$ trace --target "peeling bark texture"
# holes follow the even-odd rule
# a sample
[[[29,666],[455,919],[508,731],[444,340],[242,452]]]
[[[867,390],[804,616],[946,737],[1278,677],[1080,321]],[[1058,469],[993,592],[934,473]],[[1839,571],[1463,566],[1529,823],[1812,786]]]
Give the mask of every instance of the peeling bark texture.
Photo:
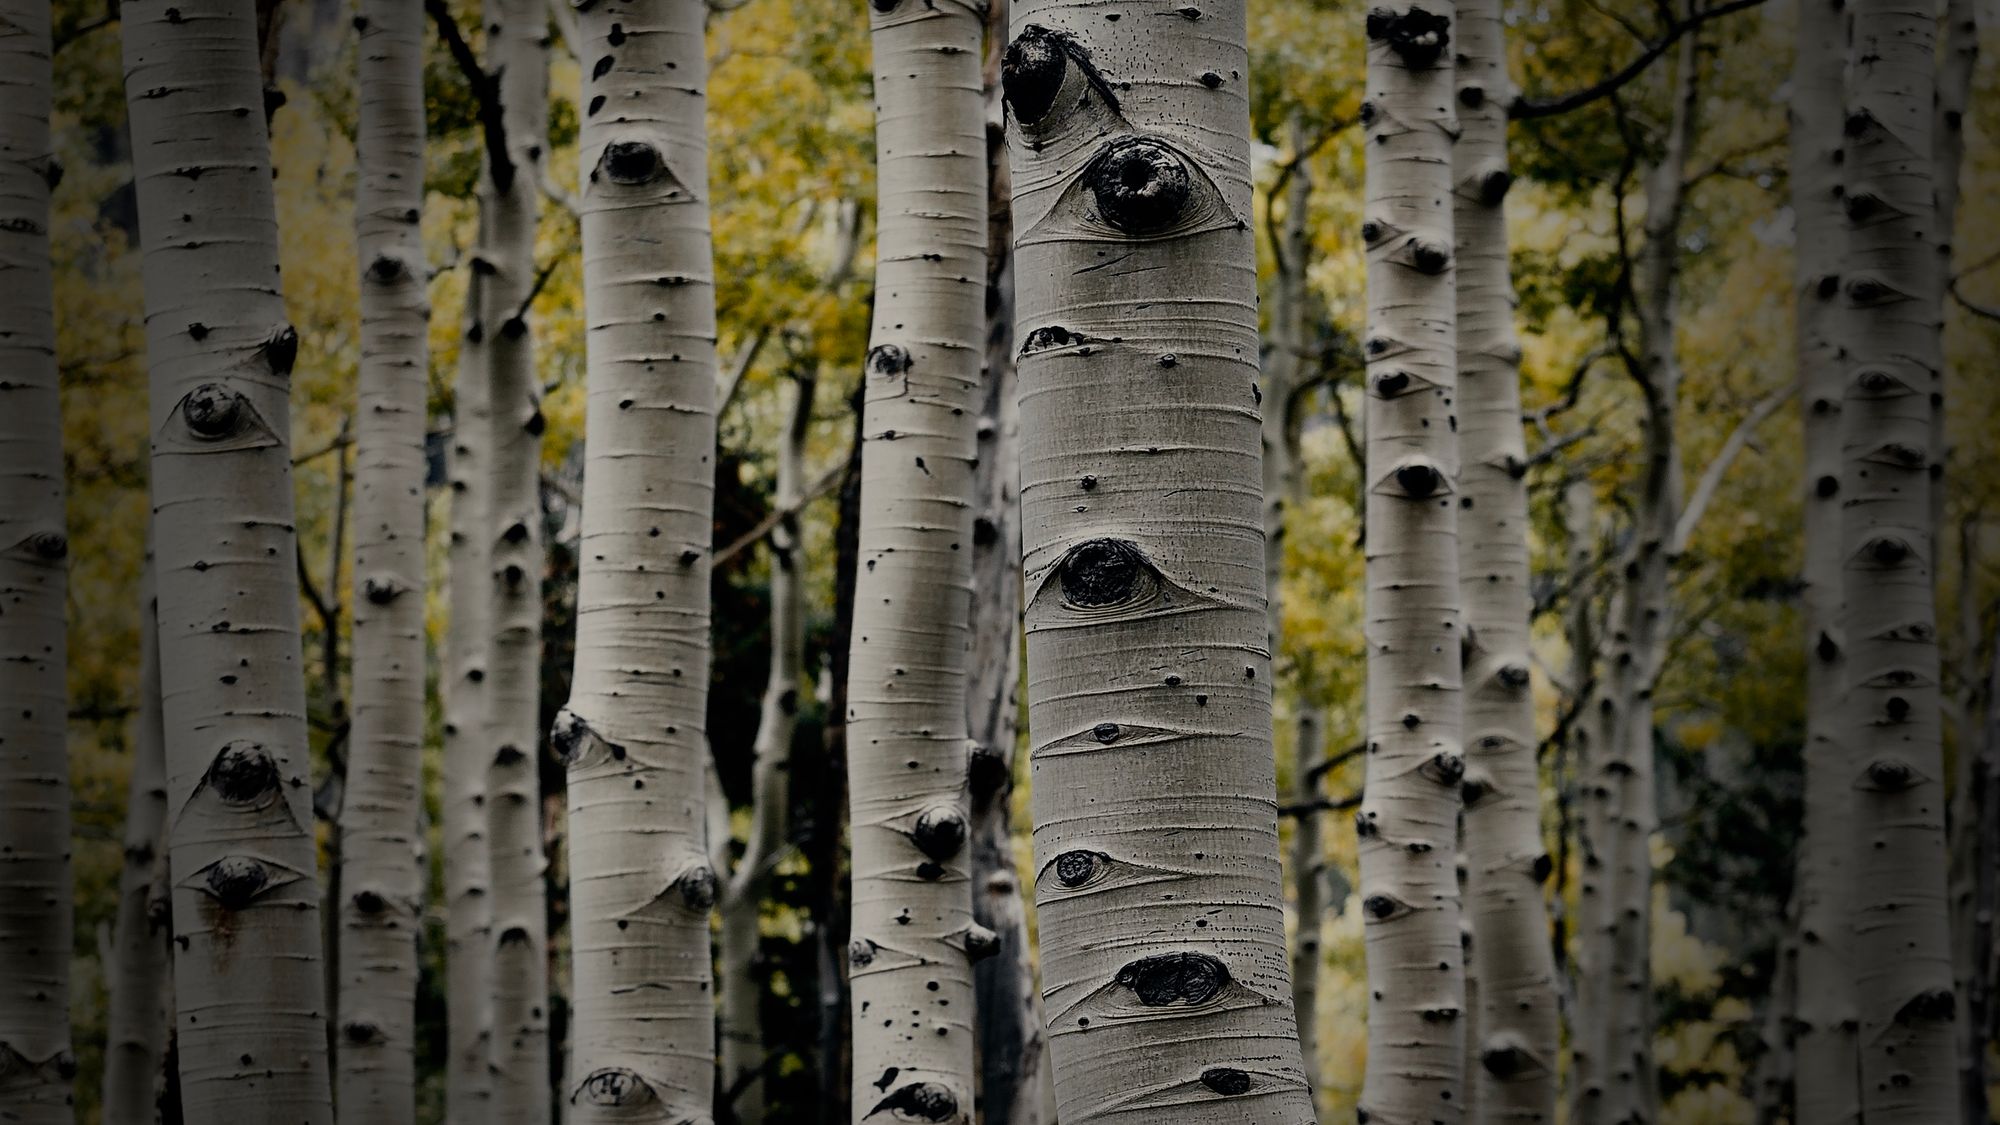
[[[1315,1119],[1297,1040],[1286,954],[1271,736],[1271,671],[1263,574],[1256,292],[1251,207],[1245,4],[1232,0],[1112,23],[1090,2],[1036,0],[1017,4],[1002,79],[1009,110],[1019,311],[1025,601],[1039,930],[1056,1096],[1064,1125],[1171,1119],[1184,1125],[1302,1125]]]
[[[1262,356],[1262,421],[1264,550],[1268,648],[1274,660],[1281,656],[1283,605],[1281,595],[1287,518],[1305,496],[1299,446],[1308,381],[1304,367],[1308,313],[1307,273],[1311,250],[1309,216],[1312,183],[1303,128],[1295,116],[1286,123],[1290,152],[1283,221],[1274,236],[1274,270],[1270,319],[1271,337]],[[1297,931],[1291,949],[1290,968],[1305,1082],[1318,1089],[1316,1019],[1321,953],[1323,855],[1322,824],[1318,813],[1308,808],[1294,821],[1292,877]],[[1303,685],[1298,691],[1291,799],[1297,806],[1308,806],[1319,797],[1318,775],[1312,772],[1324,750],[1320,714]]]
[[[724,884],[720,904],[720,1040],[721,1090],[735,1092],[728,1109],[736,1121],[760,1122],[765,1114],[763,1071],[768,1055],[760,1012],[763,988],[754,971],[761,946],[760,916],[772,869],[785,843],[790,794],[787,769],[804,683],[804,605],[800,577],[799,508],[804,498],[803,474],[817,382],[809,370],[789,377],[790,420],[779,443],[774,506],[785,515],[770,535],[770,663],[752,755],[752,819],[744,853]],[[727,849],[727,804],[712,796],[710,817],[724,825],[718,839],[725,856]]]
[[[490,397],[486,383],[485,328],[479,317],[481,278],[476,270],[468,278],[453,407],[453,431],[447,460],[450,486],[447,569],[448,620],[442,675],[443,738],[444,746],[442,825],[446,915],[447,1115],[454,1124],[485,1121],[492,1094],[488,1062],[492,1028],[491,868],[486,832],[486,678],[490,590],[489,458]],[[482,186],[482,210],[489,190]]]
[[[5,0],[0,10],[0,169],[0,372],[0,581],[0,740],[0,1119],[39,1125],[72,1121],[74,1061],[70,1043],[70,961],[72,930],[66,675],[67,536],[49,232],[51,192],[60,172],[51,153],[51,9],[40,0]]]
[[[575,979],[568,1117],[576,1123],[706,1121],[712,1112],[715,1042],[709,917],[719,883],[705,846],[711,513],[713,508],[716,377],[714,283],[709,227],[702,4],[689,1],[599,0],[578,10],[579,56],[589,61],[578,103],[602,108],[586,114],[582,133],[584,277],[588,323],[588,414],[573,693],[552,737],[568,764],[571,900]]]
[[[1462,630],[1459,581],[1456,314],[1452,198],[1454,8],[1425,1],[1406,8],[1376,8],[1369,13],[1367,87],[1362,119],[1367,132],[1366,213],[1363,231],[1368,263],[1367,393],[1365,406],[1367,719],[1366,798],[1356,816],[1369,993],[1369,1045],[1360,1110],[1369,1120],[1397,1124],[1462,1120],[1464,1075],[1458,1027],[1465,1006],[1460,896],[1455,866],[1464,761],[1461,733]]]
[[[1841,0],[1798,0],[1790,142],[1791,198],[1795,224],[1795,334],[1805,459],[1803,615],[1807,686],[1803,847],[1798,858],[1797,981],[1793,1028],[1796,1056],[1795,1096],[1798,1120],[1838,1125],[1858,1125],[1860,1114],[1848,897],[1853,765],[1843,741],[1843,651],[1839,622],[1842,600],[1841,404],[1845,374],[1841,342],[1841,292],[1845,222],[1841,207],[1841,119],[1846,23]]]
[[[879,178],[876,301],[866,365],[859,546],[847,713],[853,909],[849,964],[852,993],[853,1120],[894,1112],[899,1119],[960,1123],[974,1118],[973,960],[992,951],[992,934],[973,923],[968,832],[966,698],[980,359],[984,334],[986,205],[980,9],[962,0],[875,0],[871,7]]]
[[[1460,579],[1466,638],[1464,677],[1466,915],[1474,938],[1468,971],[1481,982],[1477,1007],[1468,1002],[1466,1119],[1477,1123],[1552,1122],[1555,1114],[1559,1017],[1543,887],[1552,868],[1541,834],[1542,811],[1531,677],[1529,511],[1513,289],[1510,276],[1505,201],[1510,183],[1506,106],[1512,102],[1499,0],[1459,0],[1455,75],[1460,133],[1454,152],[1460,491]]]
[[[1013,844],[1011,809],[1019,727],[1021,664],[1020,419],[1014,350],[1015,314],[1011,188],[1001,76],[1011,10],[1008,0],[990,0],[985,7],[986,53],[983,65],[987,186],[986,334],[976,470],[967,723],[974,754],[970,778],[971,848],[974,920],[995,934],[998,952],[974,965],[980,1118],[987,1125],[1045,1125],[1044,1094],[1050,1083],[1042,1009]]]
[[[1845,135],[1847,255],[1843,281],[1847,353],[1842,414],[1844,634],[1847,656],[1845,729],[1853,733],[1852,898],[1854,980],[1859,1023],[1862,1116],[1871,1125],[1947,1121],[1957,1110],[1952,969],[1949,944],[1939,670],[1934,593],[1933,465],[1939,463],[1932,418],[1941,396],[1942,260],[1938,252],[1932,157],[1936,18],[1928,6],[1861,0],[1854,10]]]
[[[165,834],[167,808],[155,601],[149,551],[141,602],[139,695],[123,842],[124,857],[112,943],[112,963],[106,967],[109,997],[100,1117],[110,1125],[147,1125],[160,1119],[158,1106],[167,1036],[171,1025],[171,928]]]
[[[528,309],[535,274],[534,245],[540,196],[535,166],[545,146],[549,52],[544,7],[533,0],[486,0],[488,70],[497,72],[511,170],[503,171],[489,153],[487,180],[494,189],[485,215],[484,276],[480,289],[490,399],[488,479],[492,489],[484,534],[490,542],[487,680],[487,839],[491,868],[492,1030],[489,1057],[492,1086],[491,1120],[500,1125],[541,1125],[549,1120],[549,977],[542,805],[539,782],[542,720],[539,711],[542,597],[541,582],[546,566],[539,487],[540,435],[543,428]]]
[[[424,177],[423,10],[408,0],[364,0],[357,16],[360,108],[356,210],[362,310],[362,356],[356,427],[353,718],[341,815],[342,858],[336,1035],[336,1101],[339,1119],[352,1125],[405,1125],[416,1118],[415,1007],[425,874],[421,864],[422,761],[425,715],[425,429],[428,388],[428,275],[420,229]]]
[[[123,5],[124,56],[143,254],[151,389],[152,493],[175,944],[176,1029],[181,1105],[188,1121],[325,1125],[331,1118],[325,1002],[299,628],[287,390],[298,346],[277,286],[278,244],[253,11],[243,0],[141,0]]]

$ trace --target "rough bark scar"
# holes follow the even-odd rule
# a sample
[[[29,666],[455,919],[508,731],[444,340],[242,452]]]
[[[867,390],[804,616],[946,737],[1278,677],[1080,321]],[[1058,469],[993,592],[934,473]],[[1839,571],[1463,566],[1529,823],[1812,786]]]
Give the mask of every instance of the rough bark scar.
[[[1139,593],[1152,566],[1137,547],[1126,541],[1111,539],[1097,539],[1084,542],[1072,548],[1059,565],[1059,578],[1064,599],[1073,605],[1088,608],[1105,608],[1129,603]]]
[[[218,383],[200,384],[183,399],[182,412],[189,430],[199,438],[215,440],[230,436],[240,428],[248,412],[243,408],[243,398]]]
[[[968,926],[963,933],[963,948],[969,962],[976,963],[997,954],[1000,950],[1001,942],[999,935],[992,930],[975,923]]]
[[[885,343],[872,348],[867,355],[866,366],[870,374],[884,376],[900,375],[909,371],[913,364],[913,360],[907,350],[898,345]]]
[[[207,784],[227,803],[233,805],[248,805],[277,792],[281,783],[276,762],[261,745],[239,740],[227,744],[213,760],[206,776]]]
[[[1388,8],[1377,8],[1370,11],[1366,19],[1366,32],[1369,39],[1384,42],[1412,69],[1426,69],[1436,65],[1449,44],[1450,18],[1444,14],[1431,12],[1413,5],[1406,13],[1399,14]]]
[[[1246,1093],[1251,1089],[1251,1080],[1247,1073],[1239,1069],[1224,1067],[1206,1069],[1199,1078],[1203,1084],[1215,1093],[1225,1096],[1234,1096]]]
[[[1002,59],[1002,84],[1004,100],[1019,124],[1030,128],[1044,121],[1058,99],[1071,62],[1113,111],[1119,108],[1118,97],[1092,63],[1090,53],[1069,34],[1031,23],[1009,45]]]
[[[956,856],[962,848],[967,834],[966,823],[962,815],[951,809],[938,808],[925,810],[918,818],[911,832],[911,840],[927,857],[940,863]]]
[[[654,1100],[655,1094],[650,1084],[636,1072],[623,1068],[604,1068],[591,1073],[582,1080],[570,1098],[571,1104],[578,1104],[613,1107],[632,1107],[647,1104]]]
[[[1197,952],[1174,952],[1151,956],[1126,964],[1116,974],[1115,983],[1130,989],[1142,1005],[1154,1008],[1180,1003],[1192,1006],[1203,1004],[1215,998],[1231,980],[1227,966],[1214,956]]]
[[[643,185],[659,177],[666,167],[657,149],[651,144],[641,141],[607,143],[600,159],[600,165],[606,177],[613,183],[625,186]]]
[[[957,1098],[949,1088],[937,1083],[917,1082],[901,1086],[879,1102],[865,1117],[888,1111],[903,1119],[918,1121],[943,1122],[952,1120],[959,1113]]]
[[[1194,192],[1194,176],[1185,158],[1164,144],[1145,138],[1128,138],[1111,144],[1086,167],[1083,176],[1105,221],[1126,235],[1141,236],[1157,234],[1172,229],[1186,211]]]
[[[64,533],[53,531],[44,531],[30,534],[22,540],[20,545],[30,557],[45,562],[52,563],[59,562],[66,558],[68,553],[68,539]]]
[[[715,904],[718,890],[718,879],[712,868],[702,864],[689,869],[676,880],[674,885],[679,891],[682,902],[688,909],[697,913],[705,913]]]
[[[1098,875],[1101,864],[1108,864],[1110,858],[1102,853],[1079,849],[1062,853],[1056,859],[1054,867],[1057,881],[1066,888],[1078,888],[1090,883]]]
[[[873,941],[865,939],[855,939],[850,944],[848,952],[848,960],[851,968],[861,968],[870,965],[875,958],[877,946]]]
[[[256,859],[240,856],[226,856],[209,866],[204,881],[205,888],[221,906],[230,911],[239,911],[250,905],[271,882],[271,871],[266,865]]]
[[[1435,468],[1427,464],[1412,464],[1396,469],[1395,476],[1398,484],[1405,494],[1416,499],[1423,499],[1432,495],[1443,483],[1442,476]]]

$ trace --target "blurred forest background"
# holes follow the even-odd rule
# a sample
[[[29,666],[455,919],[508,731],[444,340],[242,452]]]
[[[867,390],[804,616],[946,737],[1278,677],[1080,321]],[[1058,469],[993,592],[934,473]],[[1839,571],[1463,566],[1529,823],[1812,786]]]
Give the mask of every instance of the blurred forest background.
[[[808,669],[819,677],[792,747],[793,835],[763,908],[758,960],[767,1038],[780,1048],[768,1093],[773,1123],[821,1119],[821,950],[846,943],[810,921],[839,876],[839,793],[820,748],[837,607],[838,528],[851,517],[855,410],[871,298],[874,149],[867,20],[852,0],[737,0],[715,6],[709,28],[711,189],[723,384],[715,539],[718,549],[769,526],[788,379],[816,376],[802,525]],[[1761,411],[1675,567],[1672,651],[1656,695],[1660,786],[1653,947],[1665,1120],[1755,1122],[1783,1080],[1784,957],[1801,812],[1800,430],[1796,400]],[[1363,6],[1355,0],[1255,0],[1251,27],[1261,266],[1292,207],[1283,185],[1305,174],[1309,376],[1299,447],[1309,495],[1287,518],[1277,727],[1281,793],[1293,791],[1292,715],[1304,703],[1321,709],[1335,765],[1321,777],[1321,808],[1287,808],[1286,833],[1304,816],[1324,816],[1326,930],[1316,1013],[1322,1120],[1352,1120],[1365,1046],[1365,990],[1353,836],[1341,812],[1360,785],[1360,761],[1337,754],[1362,736],[1358,443],[1363,280],[1360,129]],[[71,532],[71,706],[78,916],[74,1000],[81,1120],[92,1121],[102,1061],[105,980],[136,699],[148,450],[139,260],[118,37],[101,0],[57,0],[56,133],[63,167],[53,230]],[[1641,395],[1614,361],[1640,210],[1638,172],[1653,161],[1669,115],[1669,69],[1657,66],[1610,97],[1514,124],[1511,229],[1529,430],[1543,771],[1559,927],[1574,912],[1573,777],[1563,747],[1574,711],[1564,620],[1609,596],[1604,571],[1641,472]],[[293,401],[300,554],[322,856],[334,862],[349,684],[348,539],[359,315],[353,241],[355,36],[344,0],[271,0],[266,55],[283,103],[272,118],[285,296],[301,338]],[[1785,156],[1792,6],[1771,0],[1700,28],[1698,105],[1680,236],[1681,449],[1692,483],[1751,414],[1793,385],[1792,259]],[[1946,671],[1948,762],[1981,730],[2000,601],[2000,254],[2000,48],[1991,35],[1974,83],[1948,324],[1949,424],[1939,612]],[[534,308],[545,417],[543,504],[549,544],[543,718],[568,697],[584,394],[578,226],[553,200],[542,211]],[[433,41],[428,65],[432,402],[431,625],[434,651],[443,626],[443,466],[479,166],[476,101],[452,59]],[[737,837],[748,830],[748,761],[767,669],[769,549],[756,543],[716,560],[709,734]],[[1509,0],[1506,10],[1513,80],[1529,100],[1585,88],[1661,39],[1672,9],[1631,0]],[[442,897],[435,883],[419,1006],[427,1120],[443,1100]],[[572,180],[578,117],[576,60],[555,50],[548,167]],[[562,767],[544,755],[553,958],[563,958]],[[1572,527],[1579,485],[1593,497],[1599,520]],[[1020,812],[1015,850],[1028,870],[1027,814]],[[437,821],[436,761],[430,762],[427,802]],[[859,251],[839,268],[852,223]]]

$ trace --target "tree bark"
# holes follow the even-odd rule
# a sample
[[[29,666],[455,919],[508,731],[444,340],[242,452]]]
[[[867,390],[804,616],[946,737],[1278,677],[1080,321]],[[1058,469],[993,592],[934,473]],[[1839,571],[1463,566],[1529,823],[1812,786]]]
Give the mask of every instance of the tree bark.
[[[100,1103],[102,1120],[109,1125],[150,1125],[158,1120],[165,1047],[171,1024],[171,925],[165,845],[167,797],[163,755],[162,702],[151,558],[149,550],[141,597],[139,694],[124,832],[124,859],[113,936],[113,963],[107,967],[108,993],[105,1065]]]
[[[1049,1083],[1042,1006],[1013,846],[1011,812],[1019,728],[1021,661],[1020,523],[1018,518],[1020,421],[1014,351],[1015,310],[1011,192],[1001,74],[1011,8],[1007,0],[992,0],[985,7],[986,52],[983,64],[987,186],[986,332],[974,499],[978,506],[974,529],[967,723],[974,756],[970,781],[974,919],[996,935],[997,955],[975,964],[980,1119],[988,1125],[1045,1125],[1043,1094]]]
[[[1839,622],[1842,604],[1841,492],[1841,404],[1845,377],[1839,297],[1845,235],[1840,165],[1846,16],[1839,0],[1799,0],[1790,136],[1791,197],[1795,226],[1795,338],[1804,443],[1804,585],[1802,599],[1807,681],[1804,810],[1804,841],[1797,864],[1798,910],[1795,1101],[1798,1119],[1835,1125],[1858,1125],[1860,1114],[1849,908],[1853,761],[1844,743],[1842,646]]]
[[[1368,18],[1366,221],[1362,233],[1368,249],[1368,394],[1365,401],[1367,719],[1366,798],[1357,816],[1369,995],[1369,1046],[1361,1105],[1367,1117],[1389,1122],[1460,1121],[1465,1077],[1456,1021],[1465,1017],[1461,908],[1455,862],[1464,762],[1461,732],[1462,629],[1459,585],[1455,317],[1452,170],[1453,7],[1448,4],[1375,9]]]
[[[1978,737],[1977,751],[1968,774],[1971,817],[1968,827],[1975,833],[1973,890],[1971,904],[1960,1062],[1961,1121],[1973,1125],[1990,1122],[1991,1112],[1986,1055],[1991,1036],[1993,974],[1995,938],[1996,881],[2000,881],[2000,799],[2000,636],[1996,636],[1988,667],[1985,720]]]
[[[1460,134],[1454,152],[1460,491],[1460,587],[1465,618],[1464,721],[1468,913],[1474,952],[1467,970],[1480,980],[1479,1004],[1468,1003],[1467,1116],[1472,1122],[1544,1122],[1554,1120],[1559,1022],[1543,886],[1553,866],[1542,841],[1540,780],[1531,678],[1529,508],[1520,394],[1519,345],[1515,332],[1505,201],[1512,179],[1508,160],[1506,107],[1512,100],[1499,0],[1459,0],[1455,74]]]
[[[974,1090],[972,959],[992,951],[993,935],[973,922],[968,835],[966,684],[980,354],[983,340],[986,219],[984,113],[980,79],[982,12],[964,1],[874,0],[872,16],[879,180],[876,299],[867,363],[859,552],[847,711],[853,879],[852,945],[853,1120],[889,1111],[941,1122],[971,1121]]]
[[[0,6],[0,101],[0,370],[8,373],[0,386],[0,605],[0,661],[8,670],[0,676],[0,1118],[37,1125],[72,1121],[74,1060],[70,1042],[71,877],[68,850],[70,818],[66,674],[67,531],[50,244],[50,194],[60,171],[51,157],[51,8],[38,0],[8,0]]]
[[[1843,166],[1848,224],[1844,278],[1847,360],[1842,413],[1844,634],[1847,670],[1844,729],[1853,732],[1852,899],[1854,981],[1859,1023],[1862,1116],[1871,1125],[1945,1121],[1958,1111],[1947,893],[1940,693],[1933,576],[1936,538],[1931,501],[1932,468],[1943,463],[1934,439],[1933,404],[1942,391],[1941,304],[1943,281],[1934,192],[1935,16],[1928,10],[1866,0],[1854,9]]]
[[[1271,737],[1271,671],[1262,562],[1260,432],[1245,9],[1239,0],[1118,24],[1077,0],[1034,0],[1017,6],[1002,80],[1009,109],[1019,306],[1025,603],[1039,922],[1056,1096],[1064,1125],[1171,1116],[1183,1125],[1302,1125],[1315,1117],[1299,1051],[1286,956]]]
[[[365,0],[360,11],[357,220],[362,302],[362,355],[356,437],[353,720],[341,814],[342,859],[336,1089],[339,1119],[352,1125],[402,1125],[415,1119],[415,1000],[425,874],[421,866],[422,762],[425,716],[425,429],[428,386],[428,275],[420,229],[424,177],[423,10],[407,0]]]
[[[181,1104],[189,1121],[323,1125],[332,1119],[299,626],[287,391],[298,344],[277,285],[278,241],[253,11],[239,0],[127,3],[121,17],[144,267],[151,390],[152,476],[173,904]]]

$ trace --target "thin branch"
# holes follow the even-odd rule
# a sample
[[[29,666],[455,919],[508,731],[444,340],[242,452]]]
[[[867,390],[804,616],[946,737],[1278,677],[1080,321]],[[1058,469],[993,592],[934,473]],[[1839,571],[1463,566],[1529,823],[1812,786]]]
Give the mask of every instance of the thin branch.
[[[830,492],[847,477],[848,465],[844,460],[803,493],[795,505],[771,511],[752,528],[715,553],[712,563],[712,567],[720,567],[768,535],[786,519],[794,517],[809,504]]]
[[[1965,296],[1958,286],[1958,279],[1954,277],[1948,285],[1951,296],[1964,308],[1975,315],[1988,320],[2000,321],[2000,306],[1992,306],[1979,303]]]
[[[1354,745],[1330,755],[1310,768],[1307,773],[1307,781],[1315,782],[1326,774],[1366,752],[1366,743]]]
[[[746,381],[748,372],[773,334],[773,326],[767,323],[760,326],[750,338],[738,349],[718,395],[717,413],[719,417],[733,405]]]
[[[483,67],[452,14],[446,0],[425,0],[425,7],[449,52],[465,78],[476,100],[486,148],[488,166],[494,185],[503,193],[511,188],[515,171],[507,144],[497,73],[490,73]]]
[[[1365,793],[1358,791],[1346,797],[1337,799],[1322,798],[1307,802],[1280,806],[1278,812],[1281,817],[1300,817],[1323,811],[1343,811],[1357,808],[1363,801]]]
[[[566,0],[548,0],[547,7],[550,19],[556,26],[563,42],[574,59],[580,57],[583,45],[572,5]]]
[[[1710,178],[1730,172],[1732,164],[1784,144],[1788,138],[1788,133],[1779,133],[1751,144],[1745,145],[1718,156],[1713,162],[1688,177],[1684,182],[1684,188],[1691,188]]]
[[[1715,457],[1705,469],[1684,507],[1675,526],[1670,547],[1670,557],[1682,554],[1731,465],[1750,441],[1757,428],[1796,393],[1796,384],[1789,384],[1767,397],[1753,407],[1728,436]]]
[[[1765,0],[1730,0],[1726,3],[1697,11],[1673,23],[1662,37],[1651,44],[1623,68],[1592,85],[1564,95],[1543,99],[1532,99],[1525,96],[1517,97],[1509,107],[1510,120],[1529,120],[1562,114],[1612,95],[1636,78],[1684,36],[1710,21],[1760,5]]]
[[[559,209],[565,212],[573,219],[580,220],[582,203],[575,194],[556,182],[552,172],[544,162],[536,161],[535,165],[537,185],[543,196]],[[551,8],[567,8],[566,0],[552,0]]]

